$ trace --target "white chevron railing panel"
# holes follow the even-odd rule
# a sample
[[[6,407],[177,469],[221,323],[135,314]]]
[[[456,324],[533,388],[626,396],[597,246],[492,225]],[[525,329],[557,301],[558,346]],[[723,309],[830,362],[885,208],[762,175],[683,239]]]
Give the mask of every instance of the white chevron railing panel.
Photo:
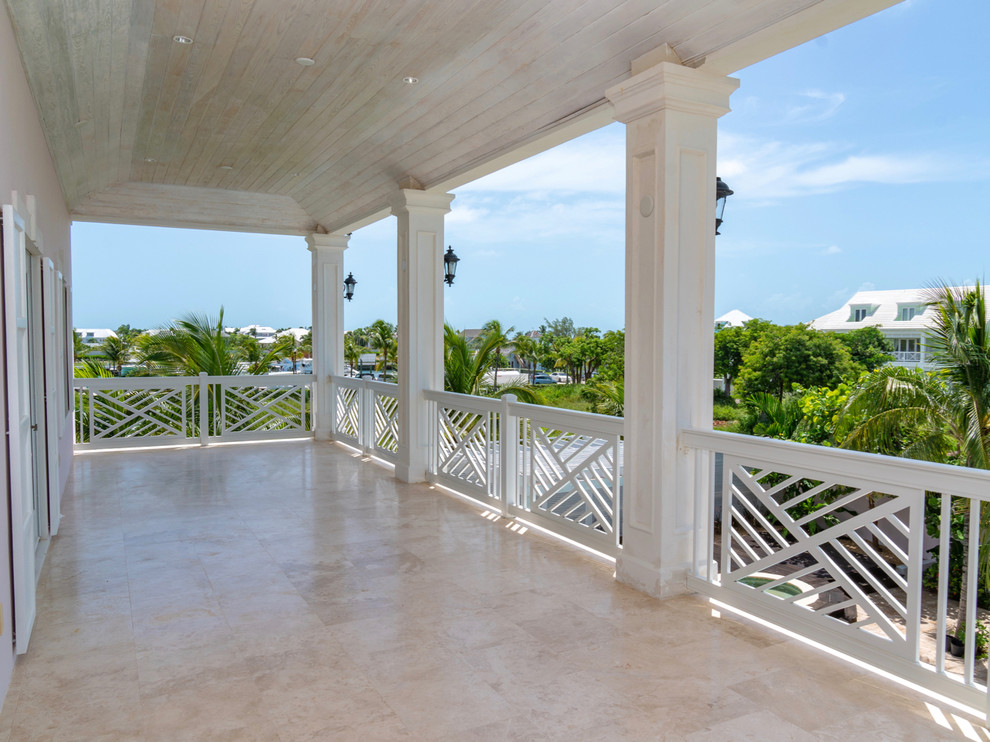
[[[712,478],[715,491],[698,497],[692,588],[805,637],[972,706],[982,707],[987,703],[986,660],[976,658],[977,630],[983,610],[977,607],[985,570],[981,551],[990,500],[990,472],[726,433],[684,430],[680,444],[715,454],[716,471],[721,464],[721,476]],[[961,657],[951,657],[946,638],[963,621],[965,651]],[[949,594],[963,582],[970,597],[961,610]]]
[[[197,442],[203,445],[230,440],[262,440],[304,436],[310,434],[311,376],[209,376],[202,374],[195,377],[147,377],[74,379],[76,448],[81,449],[104,449],[143,446],[187,444]]]

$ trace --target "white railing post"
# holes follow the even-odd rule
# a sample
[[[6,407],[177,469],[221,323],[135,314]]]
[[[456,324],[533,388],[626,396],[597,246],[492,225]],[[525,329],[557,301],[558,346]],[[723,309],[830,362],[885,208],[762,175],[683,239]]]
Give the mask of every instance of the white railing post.
[[[517,505],[517,494],[518,478],[517,474],[519,418],[512,414],[512,405],[518,401],[516,395],[507,394],[502,397],[503,405],[500,413],[499,436],[499,466],[500,470],[499,493],[502,516],[510,516],[510,505]]]
[[[209,437],[208,422],[208,408],[209,404],[208,393],[209,386],[206,381],[207,376],[207,372],[199,372],[199,398],[200,402],[199,409],[199,437],[201,446],[207,446]]]
[[[89,436],[88,440],[91,444],[94,440],[94,416],[95,418],[94,409],[94,401],[93,388],[88,386],[87,390],[89,402]]]
[[[338,385],[333,375],[328,375],[326,388],[328,389],[329,399],[319,402],[328,406],[330,439],[334,439],[337,432],[338,400]],[[314,384],[310,397],[311,401],[311,406],[318,387]],[[316,422],[311,413],[311,426],[315,432],[316,426]]]
[[[361,449],[364,454],[370,455],[375,445],[375,407],[374,392],[368,381],[363,379],[360,393],[361,397],[359,405],[360,417],[360,437]]]

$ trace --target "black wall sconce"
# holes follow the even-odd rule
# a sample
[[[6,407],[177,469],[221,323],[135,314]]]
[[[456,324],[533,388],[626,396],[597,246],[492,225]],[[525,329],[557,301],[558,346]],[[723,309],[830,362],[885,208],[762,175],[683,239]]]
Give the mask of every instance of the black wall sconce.
[[[451,246],[449,246],[444,256],[444,281],[448,286],[452,286],[456,274],[457,264],[460,260],[453,250]]]
[[[724,210],[727,197],[733,195],[734,191],[730,189],[726,183],[721,178],[717,177],[716,182],[716,229],[715,234],[720,235],[719,229],[723,221]]]
[[[357,282],[352,273],[349,273],[348,277],[344,281],[344,297],[349,301],[351,301],[353,296],[355,286]]]

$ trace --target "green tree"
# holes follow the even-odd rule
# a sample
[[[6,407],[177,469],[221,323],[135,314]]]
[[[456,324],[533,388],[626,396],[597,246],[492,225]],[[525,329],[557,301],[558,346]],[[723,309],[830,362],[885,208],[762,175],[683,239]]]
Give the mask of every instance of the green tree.
[[[510,344],[508,334],[514,331],[514,327],[504,328],[498,320],[492,319],[485,323],[478,338],[479,347],[490,344],[494,347],[494,354],[492,362],[492,366],[494,370],[494,385],[498,387],[498,368],[504,364],[504,358],[502,352],[505,346]]]
[[[73,329],[73,352],[74,360],[78,361],[80,359],[86,356],[90,355],[90,347],[83,341],[79,332]]]
[[[572,319],[566,316],[561,318],[553,320],[546,318],[544,320],[544,324],[539,328],[542,335],[548,335],[561,338],[573,338],[577,333],[575,326]]]
[[[990,336],[985,298],[980,282],[971,289],[953,289],[943,284],[933,290],[928,306],[934,310],[928,343],[937,373],[931,374],[894,367],[881,368],[861,383],[850,397],[843,414],[855,416],[859,421],[843,440],[844,447],[984,469],[990,468]],[[980,510],[980,559],[985,587],[990,587],[990,543],[990,512],[984,503]],[[966,588],[968,563],[963,560],[956,636],[962,638],[962,621],[969,596]],[[968,552],[968,511],[967,507],[962,514],[962,555]]]
[[[524,333],[518,332],[512,340],[515,355],[525,364],[529,367],[530,382],[531,384],[535,374],[539,351],[538,342]]]
[[[625,337],[623,329],[605,332],[601,339],[601,361],[596,379],[603,381],[624,381],[625,361]]]
[[[104,357],[116,376],[121,374],[123,364],[129,361],[130,359],[134,344],[132,339],[128,336],[121,337],[112,335],[105,338],[100,345],[100,354]]]
[[[831,333],[820,332],[801,325],[790,326],[772,326],[765,329],[757,340],[746,349],[738,378],[739,393],[744,397],[760,392],[772,394],[780,401],[795,383],[805,387],[825,386],[831,388],[857,373],[857,366],[852,362],[848,349]]]
[[[397,355],[397,342],[395,326],[379,318],[368,329],[369,345],[381,356],[377,366],[382,372],[383,379],[388,371],[390,358],[395,359]]]
[[[876,327],[865,327],[850,332],[834,333],[837,337],[848,349],[853,362],[861,366],[867,371],[872,371],[888,363],[893,360],[893,346],[890,340]]]
[[[190,314],[172,323],[161,333],[150,337],[144,349],[141,360],[147,363],[158,372],[169,375],[198,375],[201,371],[211,375],[237,375],[238,363],[242,360],[239,341],[226,334],[223,329],[223,307],[216,318],[195,314]],[[260,361],[253,368],[252,373],[264,373],[272,361],[277,358],[278,346],[274,344],[262,354]]]
[[[480,336],[480,341],[473,346],[462,334],[448,324],[444,326],[444,387],[446,391],[467,395],[497,397],[509,393],[515,394],[522,402],[540,403],[541,397],[531,386],[514,383],[504,385],[500,387],[487,384],[484,379],[494,363],[497,335]]]
[[[344,342],[344,357],[346,362],[355,374],[359,373],[360,360],[362,353],[362,347],[357,342],[353,331],[345,333]]]
[[[624,379],[596,379],[589,383],[585,390],[591,400],[593,412],[621,417],[624,413]]]
[[[724,379],[726,395],[732,397],[732,384],[738,376],[743,363],[744,355],[749,346],[759,339],[764,332],[775,325],[765,320],[755,319],[747,321],[742,327],[725,327],[716,330],[714,338],[714,372]]]

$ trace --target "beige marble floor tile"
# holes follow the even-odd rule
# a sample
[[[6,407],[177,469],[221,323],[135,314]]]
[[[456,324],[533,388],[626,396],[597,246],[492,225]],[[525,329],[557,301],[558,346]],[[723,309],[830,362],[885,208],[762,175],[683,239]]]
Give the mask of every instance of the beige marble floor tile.
[[[659,602],[613,581],[613,565],[537,533],[514,534],[503,520],[428,486],[399,484],[386,469],[330,444],[286,442],[77,456],[65,501],[62,531],[51,546],[39,586],[39,613],[29,653],[20,659],[0,717],[0,742],[32,740],[218,740],[295,742],[299,740],[735,740],[986,739],[990,736],[939,706],[941,724],[916,695],[748,621],[716,612],[702,599],[685,597]]]

